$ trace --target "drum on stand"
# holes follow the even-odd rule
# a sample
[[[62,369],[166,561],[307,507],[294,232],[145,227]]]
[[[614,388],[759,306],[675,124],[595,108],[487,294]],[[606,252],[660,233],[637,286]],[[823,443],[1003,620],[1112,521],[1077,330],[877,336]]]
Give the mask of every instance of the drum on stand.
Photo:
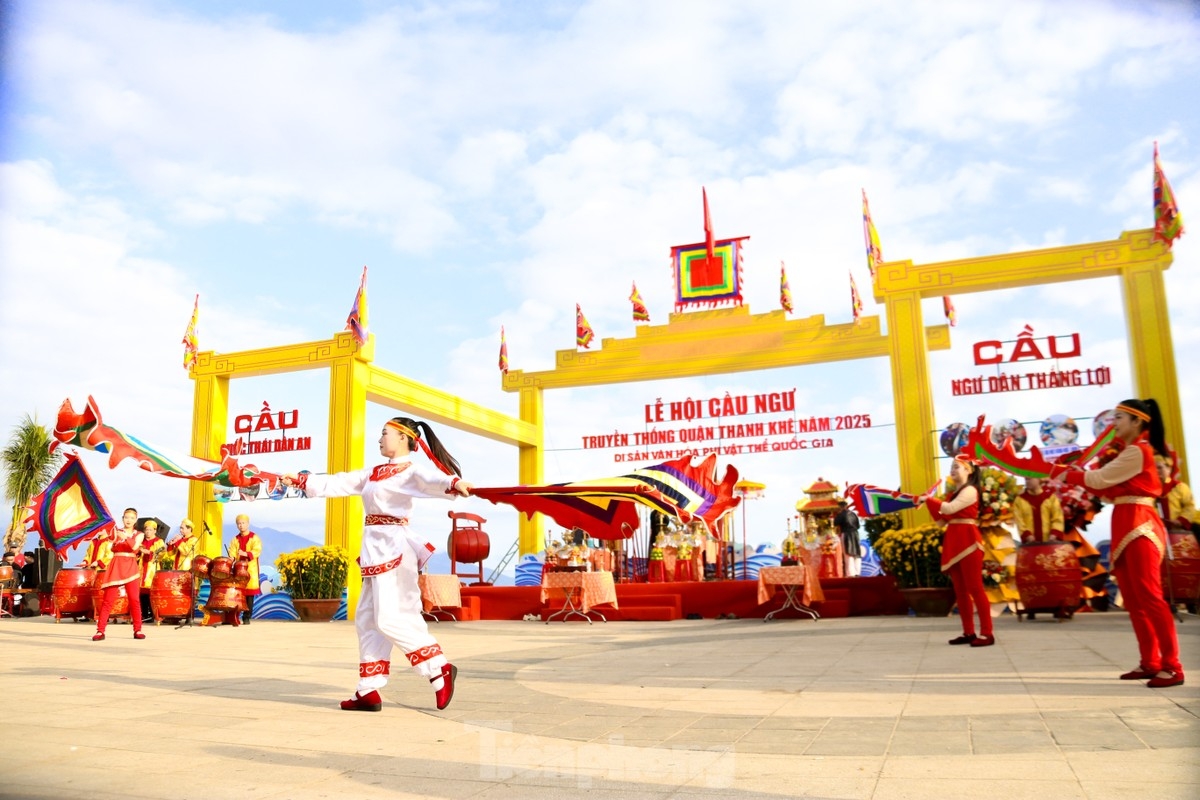
[[[234,564],[233,571],[232,581],[237,587],[244,588],[249,584],[251,575],[250,572],[250,565],[248,561],[239,560]]]
[[[110,619],[123,616],[127,617],[131,616],[127,584],[119,585],[119,590],[110,613]],[[98,618],[104,602],[105,587],[99,586],[99,578],[90,590],[94,617]],[[140,607],[136,613],[142,613]]]
[[[1018,547],[1015,578],[1022,608],[1017,614],[1020,621],[1022,614],[1051,613],[1061,620],[1070,618],[1081,603],[1083,594],[1081,566],[1073,545],[1068,542],[1024,543]]]
[[[160,625],[162,618],[175,619],[188,619],[192,613],[194,577],[190,571],[157,571],[153,579],[150,590],[150,601],[155,623]]]
[[[227,582],[232,580],[235,562],[229,557],[222,556],[213,559],[209,565],[208,572],[210,581],[214,583]]]
[[[92,590],[100,573],[97,569],[64,568],[57,571],[55,576],[51,595],[56,623],[64,616],[75,618],[93,618]]]
[[[1200,599],[1200,548],[1195,537],[1190,533],[1169,533],[1170,559],[1164,559],[1162,569],[1163,592],[1169,602],[1182,603],[1194,603]]]

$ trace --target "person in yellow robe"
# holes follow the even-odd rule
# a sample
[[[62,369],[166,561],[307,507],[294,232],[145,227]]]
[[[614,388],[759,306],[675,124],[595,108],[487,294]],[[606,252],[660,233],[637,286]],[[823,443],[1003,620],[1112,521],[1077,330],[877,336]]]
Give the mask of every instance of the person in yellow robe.
[[[158,522],[152,519],[144,521],[143,528],[144,538],[139,552],[142,578],[141,585],[142,591],[140,595],[144,621],[153,620],[153,615],[150,600],[150,592],[158,567],[159,556],[166,550],[166,544],[158,535]]]
[[[1045,490],[1039,478],[1029,477],[1026,481],[1026,490],[1013,501],[1012,510],[1022,543],[1036,543],[1062,540],[1065,528],[1062,505],[1056,494]]]
[[[1199,519],[1192,491],[1187,484],[1176,480],[1171,462],[1159,456],[1156,460],[1156,466],[1163,488],[1163,493],[1160,497],[1159,504],[1160,515],[1170,532],[1185,532],[1194,530],[1193,526]]]
[[[192,520],[184,519],[180,524],[180,536],[168,543],[167,548],[173,555],[174,559],[173,568],[178,571],[190,571],[192,562],[197,554],[198,544],[198,538],[194,533]]]
[[[261,593],[259,578],[260,572],[260,559],[263,547],[261,538],[250,529],[250,521],[247,515],[239,514],[235,521],[239,533],[231,542],[229,548],[230,557],[236,561],[246,561],[249,571],[249,581],[243,589],[247,608],[243,615],[242,624],[249,624],[252,616],[254,598]]]

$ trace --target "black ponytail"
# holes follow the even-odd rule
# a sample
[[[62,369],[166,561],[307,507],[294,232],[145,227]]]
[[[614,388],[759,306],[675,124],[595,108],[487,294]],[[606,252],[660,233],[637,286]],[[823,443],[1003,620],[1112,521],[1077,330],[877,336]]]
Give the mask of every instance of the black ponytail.
[[[1168,459],[1172,457],[1165,441],[1165,429],[1160,408],[1156,400],[1151,397],[1143,400],[1131,399],[1122,402],[1121,404],[1140,411],[1148,417],[1149,421],[1139,420],[1147,434],[1148,442],[1156,454]]]
[[[391,421],[412,431],[420,438],[423,431],[423,436],[430,453],[437,462],[446,469],[462,478],[461,469],[458,462],[444,447],[428,423],[405,417],[394,417]],[[408,441],[409,452],[415,452],[418,448],[417,439],[402,432],[401,433]]]

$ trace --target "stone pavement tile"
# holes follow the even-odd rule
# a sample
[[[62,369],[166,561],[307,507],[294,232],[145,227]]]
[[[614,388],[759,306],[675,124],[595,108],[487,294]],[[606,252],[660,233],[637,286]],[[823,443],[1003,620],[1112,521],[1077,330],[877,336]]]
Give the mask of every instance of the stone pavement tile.
[[[1008,754],[988,755],[956,756],[936,759],[917,756],[889,756],[883,766],[881,777],[900,779],[944,779],[948,774],[971,777],[991,775],[1002,775],[1007,779],[1059,782],[1076,780],[1076,775],[1064,758],[1056,754],[1024,754],[1020,760],[1020,769],[1014,769],[1014,758]]]
[[[1200,735],[1200,716],[1177,707],[1166,707],[1164,708],[1129,708],[1120,710],[1116,715],[1131,729],[1139,732],[1146,731],[1171,731]]]
[[[1147,730],[1135,730],[1137,736],[1147,747],[1158,749],[1200,748],[1200,734],[1194,731],[1185,732],[1170,730],[1155,731]]]
[[[1017,780],[973,772],[973,778],[926,778],[918,779],[896,778],[880,778],[871,797],[872,800],[928,800],[932,798],[969,798],[973,800],[1044,800],[1049,797],[1058,800],[1089,800],[1075,779],[1057,781],[1037,780]]]
[[[1195,800],[1200,787],[1195,780],[1179,783],[1172,783],[1137,781],[1116,781],[1096,782],[1085,779],[1081,780],[1081,785],[1089,800],[1145,800],[1149,798],[1156,800]]]
[[[906,716],[900,718],[896,725],[896,732],[937,731],[968,731],[968,717],[959,715],[947,716]]]
[[[739,746],[756,744],[785,742],[794,743],[802,747],[806,746],[818,735],[816,730],[793,730],[756,728],[745,733],[738,741]]]
[[[789,716],[777,714],[759,720],[756,730],[784,729],[789,730],[819,730],[829,723],[829,717],[799,716]]]
[[[945,731],[897,732],[892,737],[887,750],[889,756],[937,756],[968,755],[972,752],[970,734],[965,730],[950,732]]]
[[[1080,746],[1092,749],[1100,748],[1110,750],[1143,749],[1145,745],[1136,734],[1114,718],[1111,723],[1100,720],[1046,720],[1052,737],[1060,747]]]
[[[1171,783],[1192,783],[1200,786],[1200,751],[1189,749],[1134,751],[1116,754],[1099,751],[1065,752],[1064,756],[1081,780],[1104,783],[1116,783],[1132,780],[1135,775],[1138,780]]]
[[[973,715],[969,717],[969,723],[972,731],[985,730],[1028,730],[1047,731],[1047,725],[1041,713],[998,713]]]
[[[881,756],[885,754],[891,737],[890,733],[878,733],[871,735],[855,735],[849,732],[830,734],[822,732],[805,751],[806,756]]]
[[[701,717],[688,726],[689,730],[719,729],[728,730],[738,730],[745,731],[755,727],[758,721],[758,717],[746,716],[710,715]]]
[[[977,730],[973,729],[971,733],[971,743],[972,753],[978,755],[987,755],[1008,754],[1024,756],[1035,754],[1057,754],[1060,748],[1047,730]]]

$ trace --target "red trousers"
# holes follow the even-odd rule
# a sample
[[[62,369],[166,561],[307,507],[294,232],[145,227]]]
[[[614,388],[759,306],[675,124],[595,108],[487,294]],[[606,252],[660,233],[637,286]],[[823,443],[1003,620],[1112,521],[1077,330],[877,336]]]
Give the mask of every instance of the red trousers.
[[[1113,567],[1113,574],[1117,582],[1139,646],[1141,668],[1150,671],[1182,672],[1175,623],[1171,609],[1163,595],[1160,551],[1148,537],[1142,536],[1129,543],[1121,553]]]
[[[129,612],[134,631],[139,632],[142,626],[142,611],[140,603],[140,575],[124,584],[129,602]],[[97,629],[99,633],[104,633],[112,610],[119,594],[122,584],[105,587],[99,616],[97,620]]]
[[[977,610],[980,622],[981,636],[993,636],[993,624],[990,608],[990,602],[984,587],[982,574],[983,552],[977,549],[954,564],[946,571],[953,585],[956,602],[965,636],[976,634],[973,615]]]

